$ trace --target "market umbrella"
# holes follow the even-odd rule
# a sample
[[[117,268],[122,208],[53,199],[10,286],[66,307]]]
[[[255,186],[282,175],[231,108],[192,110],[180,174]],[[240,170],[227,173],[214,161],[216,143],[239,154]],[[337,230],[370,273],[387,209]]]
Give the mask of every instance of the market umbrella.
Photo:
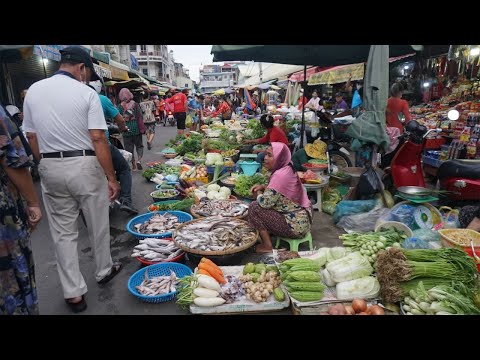
[[[385,114],[388,96],[389,66],[388,68],[389,49],[388,45],[372,45],[370,51],[367,63],[364,82],[363,101],[365,111],[351,124],[346,132],[347,135],[364,142],[374,143],[385,150],[389,147],[390,141],[387,135],[385,121],[386,121]]]

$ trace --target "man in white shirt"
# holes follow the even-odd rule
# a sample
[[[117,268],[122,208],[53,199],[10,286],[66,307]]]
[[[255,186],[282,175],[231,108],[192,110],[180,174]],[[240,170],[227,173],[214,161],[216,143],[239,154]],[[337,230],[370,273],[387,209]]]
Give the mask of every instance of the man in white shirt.
[[[107,282],[121,270],[121,264],[112,262],[110,247],[109,202],[114,200],[119,194],[120,187],[116,179],[105,131],[107,127],[100,101],[96,92],[83,83],[99,79],[95,71],[89,54],[78,46],[72,46],[61,50],[60,69],[51,77],[35,83],[30,87],[24,101],[24,127],[35,157],[40,161],[39,168],[41,180],[43,199],[55,248],[59,276],[62,286],[65,300],[73,312],[83,311],[87,307],[84,296],[87,291],[87,287],[79,268],[77,244],[78,240],[78,219],[80,209],[84,214],[91,242],[93,246],[96,265],[96,281],[102,284]]]

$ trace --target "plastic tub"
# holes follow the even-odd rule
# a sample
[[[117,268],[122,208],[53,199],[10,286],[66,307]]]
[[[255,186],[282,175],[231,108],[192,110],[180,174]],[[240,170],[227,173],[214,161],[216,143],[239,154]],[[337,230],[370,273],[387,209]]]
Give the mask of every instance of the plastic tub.
[[[252,176],[257,172],[260,167],[260,163],[256,162],[257,161],[251,162],[243,162],[239,161],[237,164],[242,170],[243,173],[248,176]]]

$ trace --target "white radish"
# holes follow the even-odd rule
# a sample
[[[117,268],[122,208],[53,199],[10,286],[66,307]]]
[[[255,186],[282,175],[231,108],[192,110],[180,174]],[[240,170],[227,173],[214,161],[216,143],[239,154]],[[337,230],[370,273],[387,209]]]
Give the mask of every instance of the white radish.
[[[195,296],[205,298],[213,298],[218,297],[219,293],[219,292],[209,289],[201,287],[196,287],[193,292]]]
[[[212,298],[196,297],[194,300],[194,304],[201,307],[212,307],[221,305],[225,303],[226,301],[225,299],[218,297]]]
[[[199,286],[208,289],[218,291],[222,290],[221,289],[220,284],[214,279],[212,277],[205,275],[201,274],[197,276]]]

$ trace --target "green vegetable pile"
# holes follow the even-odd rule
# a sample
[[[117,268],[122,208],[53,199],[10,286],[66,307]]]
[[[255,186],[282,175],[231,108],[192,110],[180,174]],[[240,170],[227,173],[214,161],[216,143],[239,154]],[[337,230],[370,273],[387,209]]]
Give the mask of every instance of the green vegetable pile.
[[[408,296],[404,298],[402,307],[407,315],[476,315],[480,314],[480,309],[476,307],[472,299],[471,292],[463,284],[454,282],[450,285],[439,285],[432,288],[427,291],[424,286],[423,282],[420,282],[415,290],[410,290]]]
[[[204,148],[212,150],[218,150],[225,151],[236,148],[235,147],[235,146],[221,140],[207,139],[208,140],[204,140],[203,144],[202,144]]]
[[[337,203],[341,201],[342,197],[338,189],[330,188],[330,187],[325,190],[323,197],[322,206],[322,211],[331,215],[333,215],[336,209],[336,207]]]
[[[247,126],[247,128],[244,132],[245,138],[247,140],[260,138],[264,136],[266,132],[266,129],[261,125],[260,121],[253,119],[251,120],[250,120]]]
[[[442,248],[437,250],[429,249],[422,249],[408,250],[393,247],[385,251],[380,251],[377,256],[376,269],[377,276],[381,284],[382,294],[385,300],[393,303],[401,300],[407,295],[410,290],[417,288],[419,282],[422,281],[424,286],[427,290],[434,286],[441,285],[447,285],[453,281],[463,283],[466,288],[473,292],[475,285],[477,270],[475,261],[463,251],[455,248]]]
[[[190,198],[186,198],[186,199],[180,201],[172,202],[174,203],[163,202],[159,202],[152,204],[158,209],[155,211],[179,211],[190,208],[194,203],[194,199]]]
[[[181,167],[171,166],[166,165],[162,164],[158,164],[151,168],[147,169],[142,172],[142,176],[148,180],[150,180],[156,173],[165,175],[176,174],[174,175],[179,175],[181,171]]]
[[[237,179],[236,184],[234,189],[235,193],[241,196],[246,197],[252,197],[250,191],[253,185],[268,185],[268,180],[264,175],[256,173],[252,176],[240,175]]]
[[[186,139],[179,145],[175,147],[176,153],[182,156],[186,154],[187,153],[195,153],[201,150],[202,148],[202,137],[198,138],[198,135],[191,135],[190,137]]]
[[[390,229],[385,231],[362,233],[353,233],[341,235],[339,238],[343,241],[343,246],[352,248],[355,251],[360,251],[361,254],[368,258],[368,259],[372,265],[375,261],[377,252],[383,249],[391,246],[400,247],[400,243],[407,237],[404,232],[394,229]]]

